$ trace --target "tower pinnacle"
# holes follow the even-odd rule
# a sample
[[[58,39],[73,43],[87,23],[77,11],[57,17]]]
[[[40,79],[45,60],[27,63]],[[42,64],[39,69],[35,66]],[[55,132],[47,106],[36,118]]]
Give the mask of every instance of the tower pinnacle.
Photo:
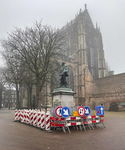
[[[85,9],[87,9],[87,4],[85,2]]]

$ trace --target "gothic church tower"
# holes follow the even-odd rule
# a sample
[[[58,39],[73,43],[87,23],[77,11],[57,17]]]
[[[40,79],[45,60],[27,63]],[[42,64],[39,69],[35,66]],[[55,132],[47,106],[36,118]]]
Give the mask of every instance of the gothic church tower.
[[[77,14],[74,20],[73,20],[61,29],[65,31],[67,36],[67,46],[68,44],[67,51],[67,56],[70,58],[74,58],[73,61],[73,62],[75,65],[74,84],[74,90],[76,93],[76,98],[78,102],[79,100],[84,102],[86,98],[86,86],[87,82],[86,77],[86,69],[88,70],[91,75],[92,78],[95,79],[104,77],[108,75],[107,68],[106,70],[105,64],[105,60],[103,47],[102,36],[100,32],[100,28],[99,28],[96,23],[96,29],[94,26],[90,17],[87,7],[86,3],[85,6],[85,8],[83,12],[80,8],[80,10],[78,14]]]

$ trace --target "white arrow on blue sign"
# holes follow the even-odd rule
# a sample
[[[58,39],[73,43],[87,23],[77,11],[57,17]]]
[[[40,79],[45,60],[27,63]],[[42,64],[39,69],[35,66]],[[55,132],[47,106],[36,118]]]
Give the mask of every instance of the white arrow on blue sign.
[[[96,115],[104,115],[104,106],[96,106]]]
[[[88,106],[84,106],[85,112],[85,116],[88,116],[90,113],[90,108]]]
[[[70,114],[70,109],[67,107],[63,107],[61,111],[62,116],[65,118],[67,118]]]

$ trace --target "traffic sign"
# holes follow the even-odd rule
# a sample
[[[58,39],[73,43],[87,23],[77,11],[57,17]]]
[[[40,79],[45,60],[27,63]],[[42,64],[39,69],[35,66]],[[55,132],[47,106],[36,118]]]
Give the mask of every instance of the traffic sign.
[[[65,118],[67,118],[70,114],[70,109],[67,107],[63,107],[61,111],[62,116]]]
[[[77,111],[79,115],[80,116],[84,116],[85,114],[85,110],[83,106],[79,106],[77,110]]]
[[[62,106],[58,106],[57,108],[56,106],[55,113],[57,117],[62,117],[61,110],[62,110]]]
[[[77,111],[73,111],[73,115],[74,117],[79,116],[78,112]]]
[[[86,116],[90,115],[90,111],[91,111],[89,107],[87,106],[84,107],[85,111],[85,116]]]
[[[96,117],[96,110],[94,110],[94,114]]]
[[[104,115],[104,106],[96,106],[96,115]]]

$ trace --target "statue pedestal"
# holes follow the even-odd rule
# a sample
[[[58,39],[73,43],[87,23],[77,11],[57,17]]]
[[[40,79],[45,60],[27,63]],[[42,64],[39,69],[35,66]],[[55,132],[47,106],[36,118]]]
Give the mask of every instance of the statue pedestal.
[[[56,89],[52,92],[53,102],[53,107],[61,106],[64,107],[64,106],[69,107],[74,106],[74,97],[73,99],[75,92],[71,91],[73,90],[69,88],[58,88]]]

